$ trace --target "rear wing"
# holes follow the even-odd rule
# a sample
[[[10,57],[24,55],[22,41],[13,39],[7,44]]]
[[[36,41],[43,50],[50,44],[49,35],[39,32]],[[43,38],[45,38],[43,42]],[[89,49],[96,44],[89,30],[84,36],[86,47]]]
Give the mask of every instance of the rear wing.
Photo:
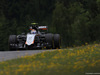
[[[48,26],[39,26],[38,29],[41,30],[48,30]]]

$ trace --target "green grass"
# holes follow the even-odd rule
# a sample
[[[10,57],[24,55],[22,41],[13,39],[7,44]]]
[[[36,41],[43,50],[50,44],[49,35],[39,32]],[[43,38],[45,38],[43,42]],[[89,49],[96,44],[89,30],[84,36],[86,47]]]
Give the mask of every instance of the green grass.
[[[45,52],[41,53],[31,56],[27,56],[16,59],[11,60],[3,62],[0,62],[0,75],[34,75],[32,74],[37,75],[85,75],[87,73],[100,73],[100,45],[98,44],[93,44],[95,45],[90,45],[78,47],[72,48],[62,49],[56,50],[49,52]]]

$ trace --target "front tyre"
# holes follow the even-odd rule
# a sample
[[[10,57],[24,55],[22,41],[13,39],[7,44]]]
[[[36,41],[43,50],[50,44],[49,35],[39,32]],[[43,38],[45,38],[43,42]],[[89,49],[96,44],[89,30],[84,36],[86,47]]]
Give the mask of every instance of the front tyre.
[[[46,40],[47,44],[46,49],[50,49],[53,48],[53,34],[49,33],[45,35]]]
[[[10,34],[8,43],[9,45],[9,50],[16,50],[17,48],[17,36],[15,35],[11,35]]]
[[[58,49],[56,48],[60,49],[61,43],[61,39],[59,34],[54,34],[54,49]]]

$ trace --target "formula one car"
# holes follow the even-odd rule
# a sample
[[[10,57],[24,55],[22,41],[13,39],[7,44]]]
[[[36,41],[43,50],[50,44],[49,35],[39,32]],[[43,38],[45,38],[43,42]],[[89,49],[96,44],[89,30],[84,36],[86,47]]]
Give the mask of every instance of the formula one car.
[[[59,50],[61,43],[61,39],[59,34],[55,34],[44,32],[40,32],[46,30],[47,32],[48,28],[47,26],[43,26],[33,25],[31,26],[30,27],[30,32],[26,34],[24,33],[23,33],[20,35],[10,35],[9,38],[9,50],[13,50],[24,49],[30,50],[29,49],[33,50],[31,49],[40,49],[44,48],[49,49],[54,49],[58,48]]]

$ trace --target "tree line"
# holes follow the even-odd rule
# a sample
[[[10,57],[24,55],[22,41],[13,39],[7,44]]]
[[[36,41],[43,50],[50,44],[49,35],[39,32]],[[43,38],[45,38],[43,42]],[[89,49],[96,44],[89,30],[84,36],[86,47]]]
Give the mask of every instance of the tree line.
[[[0,0],[0,50],[7,50],[8,46],[8,41],[9,35],[14,34],[20,34],[23,32],[27,33],[29,27],[32,22],[36,22],[40,24],[41,25],[47,25],[49,28],[49,32],[55,33],[59,33],[61,36],[62,42],[62,46],[66,47],[69,46],[77,45],[81,45],[87,42],[88,43],[93,43],[94,41],[99,42],[100,36],[100,0]]]

